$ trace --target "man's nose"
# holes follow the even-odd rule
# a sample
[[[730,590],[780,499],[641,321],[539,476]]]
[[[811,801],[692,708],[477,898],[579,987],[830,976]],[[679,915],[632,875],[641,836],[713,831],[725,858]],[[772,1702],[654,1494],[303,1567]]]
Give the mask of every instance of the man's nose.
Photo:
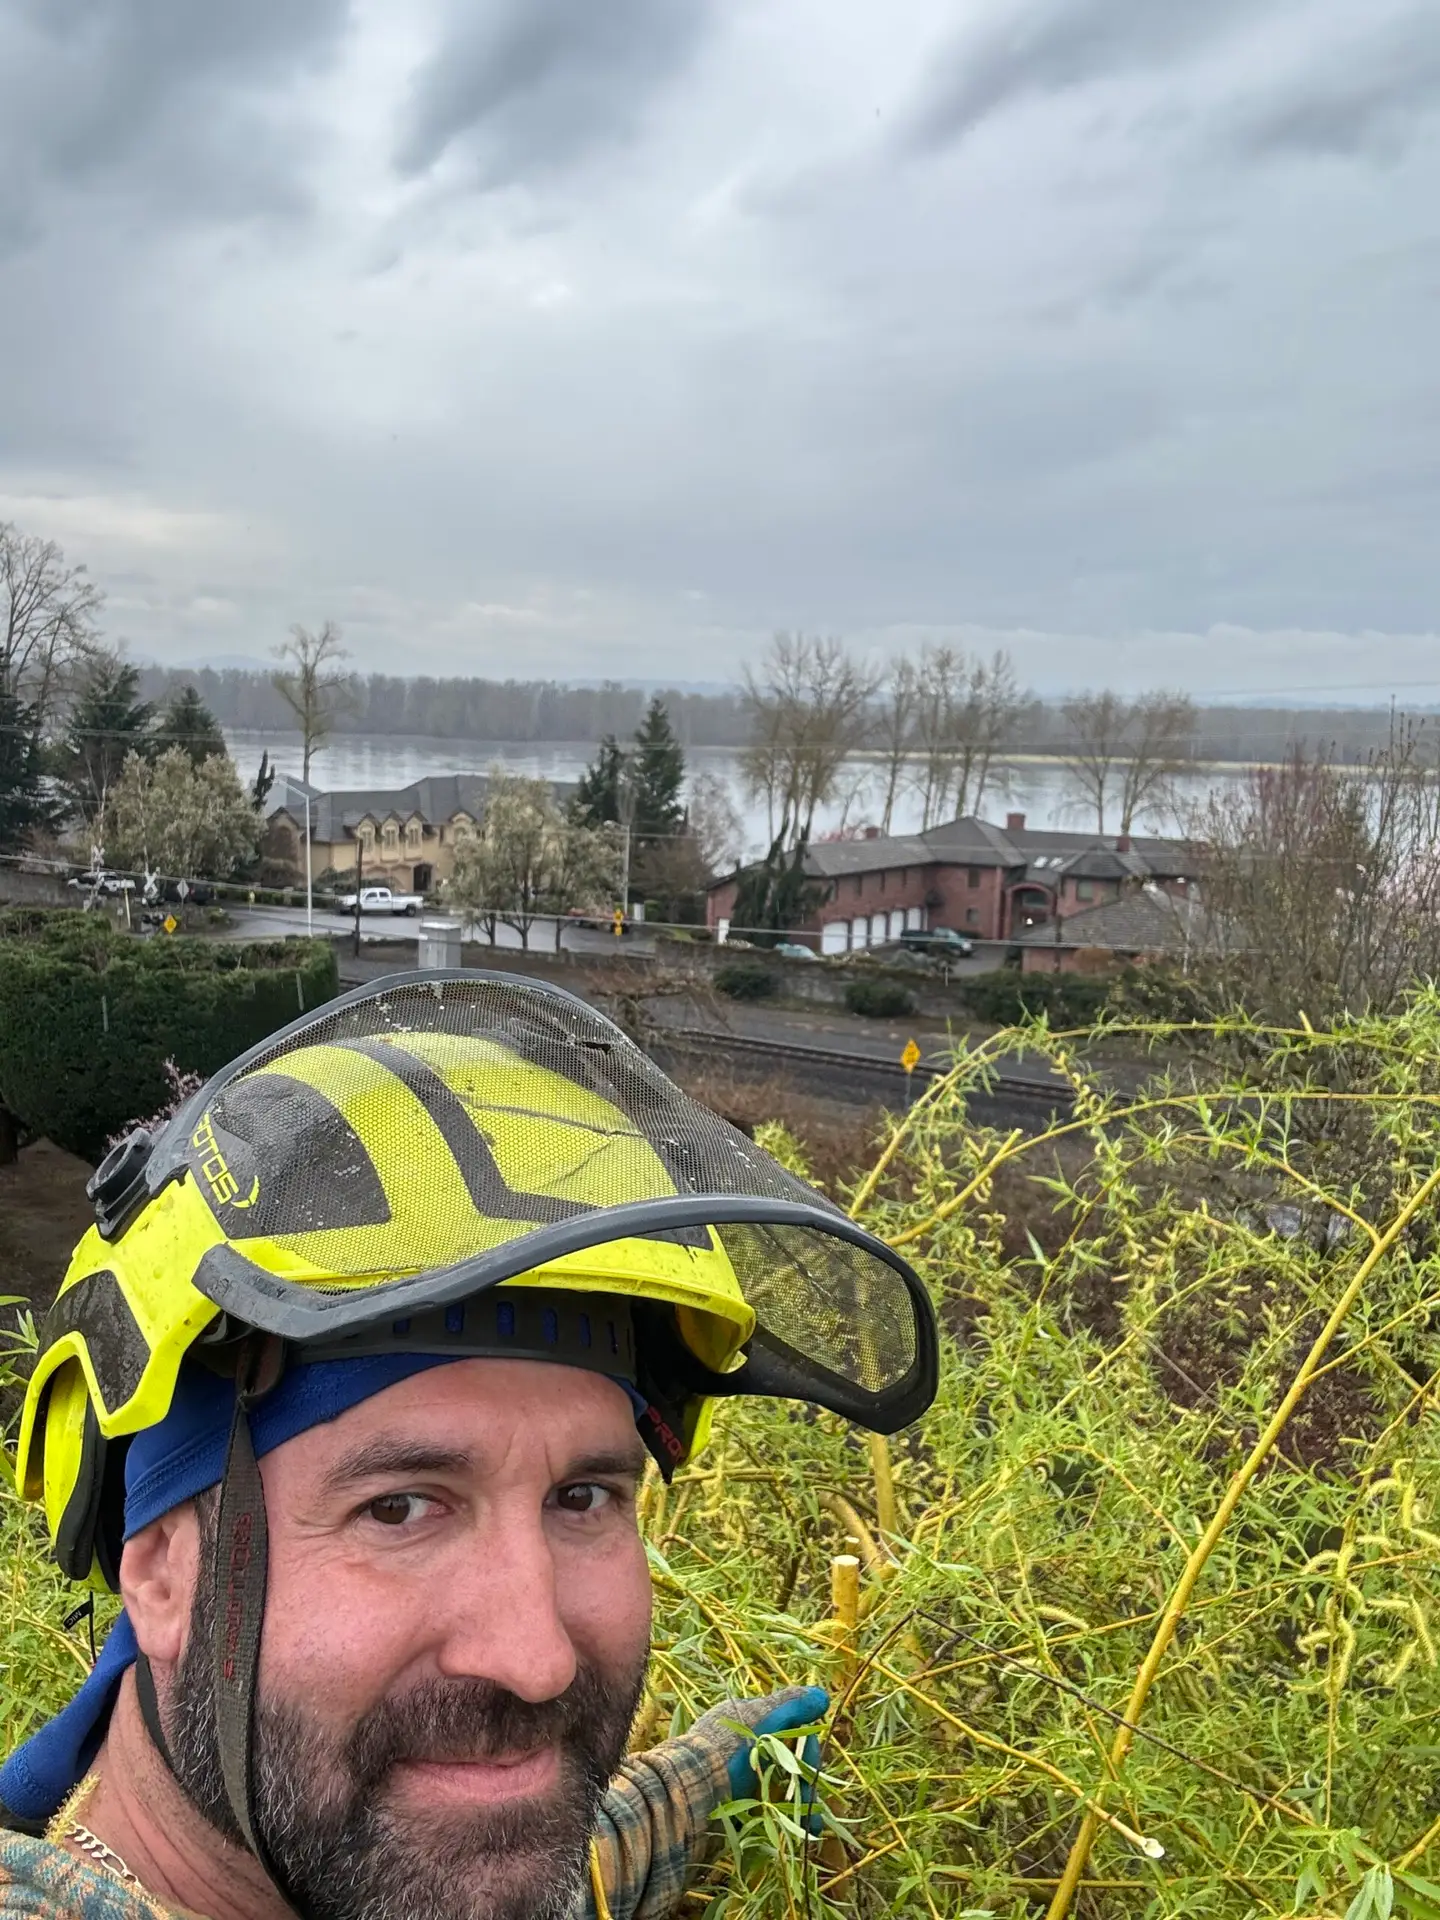
[[[508,1520],[492,1528],[478,1529],[467,1549],[464,1566],[445,1598],[448,1628],[440,1652],[440,1668],[449,1675],[487,1679],[536,1704],[557,1697],[571,1684],[578,1668],[575,1651],[561,1614],[554,1560],[538,1517],[532,1523]]]

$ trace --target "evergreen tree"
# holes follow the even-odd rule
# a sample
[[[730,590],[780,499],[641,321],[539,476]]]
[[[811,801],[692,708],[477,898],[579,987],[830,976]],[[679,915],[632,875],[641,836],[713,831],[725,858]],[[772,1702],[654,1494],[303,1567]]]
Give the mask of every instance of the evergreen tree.
[[[14,694],[0,686],[0,851],[10,851],[22,844],[29,829],[47,823],[49,814],[41,781],[42,769],[38,716],[34,706],[23,704]]]
[[[772,844],[765,861],[743,870],[738,883],[731,924],[759,947],[773,946],[786,934],[803,926],[824,895],[824,886],[803,872],[807,846],[803,841],[788,851],[779,837]]]
[[[262,750],[262,759],[250,790],[251,805],[257,813],[263,814],[265,805],[275,780],[275,771],[269,762],[268,750]]]
[[[177,692],[160,720],[158,731],[162,738],[162,748],[179,746],[197,767],[212,757],[227,755],[228,750],[218,722],[194,686],[184,686]]]
[[[621,820],[627,779],[626,756],[613,735],[607,734],[600,742],[595,761],[581,774],[570,808],[572,820],[578,825],[594,827],[617,823]]]
[[[682,797],[685,773],[684,752],[675,736],[665,703],[654,695],[635,734],[635,751],[632,757],[634,798],[632,824],[637,851],[644,851],[648,844],[672,839],[684,830],[685,811]]]
[[[153,704],[138,698],[139,668],[114,654],[97,655],[72,707],[64,735],[53,755],[54,782],[70,813],[78,817],[95,837],[102,837],[105,802],[118,779],[127,754],[138,753],[147,758],[152,749],[149,732],[154,715]]]

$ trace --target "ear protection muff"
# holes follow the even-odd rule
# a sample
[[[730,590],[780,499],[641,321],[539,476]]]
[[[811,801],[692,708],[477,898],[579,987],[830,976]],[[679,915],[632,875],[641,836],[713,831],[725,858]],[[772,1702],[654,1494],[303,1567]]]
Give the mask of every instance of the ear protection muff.
[[[123,1540],[124,1460],[129,1438],[107,1442],[91,1402],[80,1365],[73,1363],[62,1368],[50,1383],[44,1414],[44,1500],[54,1533],[55,1558],[67,1577],[118,1591],[118,1569]]]

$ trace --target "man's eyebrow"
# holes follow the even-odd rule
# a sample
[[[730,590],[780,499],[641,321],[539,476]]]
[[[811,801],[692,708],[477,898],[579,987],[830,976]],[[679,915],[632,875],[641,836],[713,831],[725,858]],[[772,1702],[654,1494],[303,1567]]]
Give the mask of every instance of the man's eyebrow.
[[[355,1483],[369,1478],[464,1472],[473,1466],[473,1457],[467,1449],[381,1436],[356,1446],[340,1456],[325,1473],[321,1491],[331,1495]]]
[[[649,1456],[642,1443],[637,1442],[635,1446],[589,1453],[572,1460],[561,1477],[562,1481],[581,1480],[592,1477],[628,1476],[638,1478],[643,1474]]]

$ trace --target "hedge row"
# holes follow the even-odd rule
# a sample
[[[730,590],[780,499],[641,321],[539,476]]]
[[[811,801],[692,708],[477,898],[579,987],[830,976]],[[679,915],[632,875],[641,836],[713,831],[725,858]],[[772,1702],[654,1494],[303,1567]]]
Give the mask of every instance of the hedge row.
[[[1014,968],[1004,968],[985,973],[960,977],[951,982],[962,1008],[979,1022],[1007,1027],[1039,1014],[1047,1014],[1052,1027],[1065,1028],[1090,1025],[1110,1001],[1123,974],[1093,976],[1070,973],[1023,974]]]
[[[169,1095],[164,1062],[206,1076],[299,1014],[333,997],[339,988],[334,948],[319,940],[232,945],[181,936],[141,943],[96,915],[20,909],[0,914],[0,1104],[30,1137],[45,1136],[91,1161],[99,1159],[110,1135],[164,1107]]]

